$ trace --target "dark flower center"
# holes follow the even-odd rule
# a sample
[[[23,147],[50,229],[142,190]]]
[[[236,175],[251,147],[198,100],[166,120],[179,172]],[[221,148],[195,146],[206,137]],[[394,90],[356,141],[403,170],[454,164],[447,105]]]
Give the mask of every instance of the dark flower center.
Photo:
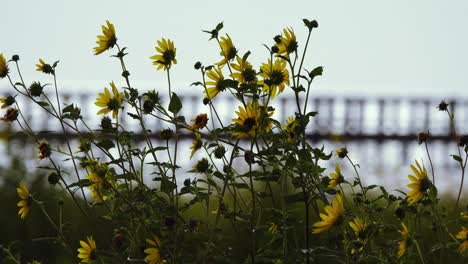
[[[89,259],[92,260],[98,259],[97,258],[97,257],[96,253],[94,249],[92,249],[90,253]]]
[[[162,55],[164,60],[164,64],[166,65],[170,65],[172,60],[176,59],[175,58],[175,51],[173,50],[168,50],[164,51]]]
[[[242,73],[243,79],[244,77],[245,82],[251,82],[255,81],[256,77],[256,71],[251,68],[245,68]]]
[[[230,60],[234,59],[236,57],[237,53],[237,49],[234,47],[232,47],[228,50],[227,55],[227,59]]]
[[[250,131],[256,124],[256,120],[253,118],[248,118],[244,121],[243,125],[247,127]]]
[[[280,71],[272,71],[271,75],[270,76],[270,83],[273,85],[279,85],[283,82],[284,78],[284,76],[282,72]]]
[[[108,109],[113,110],[114,110],[114,111],[119,109],[120,105],[119,100],[118,102],[117,98],[111,98],[109,101],[108,106],[107,104]]]
[[[298,47],[298,45],[297,41],[293,40],[291,41],[290,41],[289,45],[286,46],[286,49],[287,53],[292,53],[296,51]]]
[[[425,179],[421,180],[420,185],[420,190],[421,192],[425,192],[430,188],[431,184],[430,180],[427,178],[423,178]]]

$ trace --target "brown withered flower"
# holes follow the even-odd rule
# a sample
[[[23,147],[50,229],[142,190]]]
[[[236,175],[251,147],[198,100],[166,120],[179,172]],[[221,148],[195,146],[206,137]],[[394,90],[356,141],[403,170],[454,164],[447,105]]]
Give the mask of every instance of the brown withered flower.
[[[429,140],[430,133],[428,132],[422,132],[418,134],[418,144],[421,144],[427,142],[428,138]]]
[[[207,114],[198,114],[195,119],[191,120],[193,121],[193,125],[189,127],[193,130],[199,130],[205,127],[207,123],[208,119]]]
[[[48,143],[46,142],[41,142],[38,147],[40,155],[38,158],[42,160],[43,159],[50,157],[51,153],[50,147]]]
[[[15,108],[9,108],[5,114],[3,118],[0,119],[6,122],[13,122],[17,120],[18,114],[18,110]]]

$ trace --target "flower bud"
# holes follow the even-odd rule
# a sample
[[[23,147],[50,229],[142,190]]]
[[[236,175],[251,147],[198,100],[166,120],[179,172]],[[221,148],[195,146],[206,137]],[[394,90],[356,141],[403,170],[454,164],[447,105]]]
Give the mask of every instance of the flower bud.
[[[226,152],[226,150],[224,146],[220,145],[215,149],[214,154],[215,158],[220,159],[223,157]]]
[[[438,107],[439,111],[447,111],[448,109],[448,104],[443,100],[439,103]]]
[[[29,88],[29,93],[34,97],[38,97],[42,94],[44,86],[41,85],[40,82],[33,82]]]
[[[160,133],[161,138],[165,140],[169,140],[170,139],[174,136],[174,132],[169,128],[162,130]]]
[[[202,158],[204,159],[199,160],[195,166],[195,168],[196,172],[201,173],[205,173],[209,168],[209,163],[207,159],[206,158]]]
[[[337,149],[336,152],[337,156],[342,159],[346,157],[348,153],[347,149],[345,148],[339,148],[341,149]]]
[[[48,178],[48,182],[49,184],[54,185],[58,183],[60,178],[59,179],[59,175],[55,172],[51,172],[53,173],[49,174]]]
[[[429,137],[429,133],[427,132],[422,132],[418,134],[418,144],[421,144],[427,142],[427,141]]]

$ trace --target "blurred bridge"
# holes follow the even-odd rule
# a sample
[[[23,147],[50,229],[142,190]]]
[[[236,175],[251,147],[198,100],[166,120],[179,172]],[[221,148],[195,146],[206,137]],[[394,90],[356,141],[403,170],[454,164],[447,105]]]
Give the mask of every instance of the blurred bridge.
[[[307,130],[308,137],[314,141],[340,138],[344,141],[368,140],[383,141],[389,140],[408,141],[415,140],[419,132],[430,131],[433,140],[448,141],[453,139],[450,123],[447,113],[438,111],[437,107],[442,99],[427,97],[368,97],[364,96],[336,97],[319,96],[310,98],[308,109],[319,113],[312,121]],[[18,96],[19,104],[23,106],[23,111],[34,131],[60,131],[57,121],[49,118],[43,110]],[[94,105],[95,97],[85,93],[63,94],[62,102],[66,104],[73,103],[81,108],[82,117],[93,127],[98,128],[100,117],[95,116],[98,109]],[[183,107],[181,114],[185,116],[187,121],[191,120],[198,113],[209,113],[209,108],[203,105],[201,96],[193,94],[179,94]],[[468,124],[468,98],[443,98],[449,105],[450,110],[456,114],[456,130],[463,132],[463,124]],[[233,98],[219,96],[213,101],[224,124],[230,123],[238,104]],[[294,115],[295,102],[293,97],[279,96],[272,105],[276,108],[274,117],[283,122],[290,116]],[[129,129],[136,133],[141,132],[141,128],[128,116],[121,115],[121,123],[129,126]],[[159,120],[154,118],[146,121],[150,130],[157,132],[166,126]],[[167,98],[162,97],[162,102],[167,102]],[[60,137],[60,133],[56,133],[55,137]],[[155,138],[159,133],[154,133]]]
[[[442,99],[427,97],[367,97],[363,96],[341,97],[334,97],[321,96],[310,99],[308,109],[319,113],[307,128],[307,137],[314,142],[323,141],[339,141],[343,142],[358,141],[373,141],[380,143],[387,141],[399,141],[404,145],[416,142],[417,134],[426,131],[430,131],[432,140],[440,141],[446,143],[454,140],[449,119],[447,113],[438,111],[437,107]],[[23,98],[18,97],[20,105],[29,106],[23,110],[34,131],[56,131],[57,133],[43,134],[46,138],[58,139],[62,138],[61,130],[58,122],[48,117],[46,113],[37,106],[33,106]],[[83,118],[87,121],[89,126],[98,129],[100,117],[96,116],[97,109],[94,105],[95,97],[87,93],[63,94],[62,102],[67,104],[73,103],[81,108]],[[191,120],[198,113],[209,113],[209,109],[202,104],[202,97],[198,94],[179,94],[183,107],[181,114],[185,116],[187,121]],[[464,131],[462,125],[468,123],[468,98],[444,98],[451,110],[456,116],[456,128],[459,133]],[[239,103],[232,98],[219,96],[214,100],[214,104],[224,124],[230,124]],[[293,97],[280,96],[274,101],[275,117],[283,123],[288,116],[294,115],[295,102]],[[134,132],[137,139],[142,137],[141,127],[130,116],[122,115],[120,122]],[[162,124],[158,118],[147,119],[147,128],[153,132],[152,136],[157,138],[161,129],[166,128],[168,124]],[[162,97],[162,102],[168,102],[167,98]]]
[[[392,97],[379,97],[357,96],[341,97],[320,96],[310,98],[307,110],[320,112],[312,120],[306,131],[310,141],[325,146],[328,152],[340,147],[347,146],[354,160],[368,166],[360,170],[381,182],[395,187],[406,181],[408,165],[416,159],[424,159],[427,167],[428,164],[424,146],[419,146],[417,142],[417,133],[430,131],[431,135],[429,148],[433,160],[436,164],[436,174],[451,174],[455,180],[445,182],[458,183],[457,163],[449,156],[456,153],[457,149],[447,112],[441,112],[436,108],[443,98],[448,103],[450,111],[455,113],[457,134],[468,133],[468,98],[452,97],[441,98],[396,96]],[[39,107],[18,95],[17,99],[26,117],[34,131],[52,131],[52,133],[40,133],[40,137],[52,141],[62,141],[64,138],[58,121],[51,118]],[[95,96],[90,93],[77,93],[63,94],[62,103],[67,104],[73,103],[81,108],[81,114],[91,128],[98,130],[101,117],[96,115],[98,108],[94,106]],[[181,113],[189,121],[199,113],[210,113],[209,108],[202,104],[202,98],[200,94],[179,93],[183,106]],[[230,124],[239,104],[234,98],[219,96],[213,102],[224,124]],[[274,117],[284,123],[288,116],[293,116],[296,105],[294,98],[283,94],[274,100],[272,105],[276,108]],[[158,140],[160,130],[169,127],[154,117],[144,120],[154,140]],[[136,140],[143,139],[142,131],[137,122],[130,117],[122,115],[120,122],[130,131],[134,131]],[[185,140],[181,144],[180,150],[188,150],[192,139],[190,135],[182,136]],[[9,138],[13,140],[20,139],[19,143],[24,144],[24,135],[14,134]],[[163,104],[168,105],[168,98],[161,97]],[[10,129],[14,131],[19,128],[14,124]],[[0,127],[0,131],[5,129],[5,122]],[[188,159],[179,162],[191,163]],[[325,166],[334,166],[331,162]],[[399,175],[398,177],[381,177]]]

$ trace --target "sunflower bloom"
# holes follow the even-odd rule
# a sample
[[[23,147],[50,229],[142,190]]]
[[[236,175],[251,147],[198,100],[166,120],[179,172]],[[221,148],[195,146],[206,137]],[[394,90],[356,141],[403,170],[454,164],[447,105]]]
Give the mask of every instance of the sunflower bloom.
[[[237,50],[233,44],[232,40],[228,34],[226,34],[226,37],[221,37],[221,41],[219,43],[221,50],[220,54],[223,58],[220,62],[216,63],[217,66],[222,67],[229,61],[233,60],[236,56],[237,54]]]
[[[456,236],[457,239],[462,240],[458,249],[460,254],[462,254],[463,255],[468,253],[468,229],[467,227],[463,227],[462,229]]]
[[[421,167],[417,160],[416,162],[415,160],[417,168],[413,165],[410,166],[411,170],[413,171],[414,175],[408,175],[409,180],[410,178],[411,183],[407,185],[411,190],[408,194],[406,198],[410,205],[416,204],[418,202],[422,199],[432,184],[428,177],[427,171],[425,167]]]
[[[341,159],[345,158],[348,154],[348,152],[347,148],[341,148],[339,149],[338,149],[335,151],[338,157]]]
[[[367,241],[368,229],[368,223],[360,217],[357,217],[353,219],[349,223],[350,226],[354,232],[357,238],[364,245],[359,248],[359,252],[362,252]],[[356,250],[352,249],[352,254],[354,254]]]
[[[402,238],[403,239],[398,242],[399,247],[398,248],[398,256],[399,258],[403,256],[405,253],[407,249],[408,243],[408,230],[405,224],[403,222],[402,224],[402,230],[400,230],[400,231]]]
[[[237,63],[232,63],[231,66],[233,70],[233,72],[230,76],[234,79],[240,83],[255,83],[257,80],[257,74],[253,67],[247,60],[243,60],[241,57],[237,56],[236,59]]]
[[[192,159],[193,155],[202,147],[203,143],[201,139],[201,137],[200,133],[196,132],[195,135],[195,139],[192,143],[192,146],[189,148],[193,151],[191,151],[190,159]]]
[[[9,73],[9,69],[5,58],[3,54],[1,52],[0,54],[0,79],[1,79],[5,78],[8,74]]]
[[[44,60],[40,58],[39,60],[39,64],[36,64],[36,71],[38,71],[47,74],[54,74],[54,68],[49,64],[45,63],[45,61]]]
[[[331,205],[327,205],[324,209],[326,213],[320,213],[321,220],[313,225],[314,227],[313,234],[318,234],[323,232],[329,229],[335,225],[340,225],[344,212],[343,198],[341,194],[337,194],[335,198],[331,203]]]
[[[189,127],[191,128],[189,129],[195,130],[199,130],[205,127],[207,123],[208,119],[207,114],[198,114],[195,119],[191,120],[193,121],[193,125]]]
[[[242,128],[238,131],[233,132],[233,136],[240,138],[254,137],[260,129],[260,113],[259,108],[256,103],[247,102],[246,108],[240,106],[238,107],[239,111],[235,111],[238,117],[231,120]]]
[[[97,36],[98,40],[97,39],[96,43],[98,46],[94,48],[95,55],[98,55],[106,51],[111,48],[113,48],[117,41],[114,25],[107,20],[106,21],[107,27],[104,25],[102,25],[102,29],[103,35],[99,35]]]
[[[146,241],[149,245],[149,247],[144,250],[144,253],[148,255],[144,259],[150,264],[158,264],[163,263],[163,260],[160,254],[160,249],[161,243],[158,237],[156,236],[155,235],[153,239],[146,239]]]
[[[86,177],[92,184],[87,187],[91,190],[91,196],[96,203],[100,203],[107,200],[108,196],[105,193],[109,184],[112,184],[111,172],[107,164],[98,164],[100,163],[87,167],[90,172]]]
[[[224,77],[222,72],[220,68],[215,68],[213,69],[212,69],[207,72],[207,76],[211,81],[206,81],[207,88],[204,92],[207,98],[212,99],[219,93],[224,91],[226,88],[224,85]]]
[[[93,239],[91,235],[87,237],[87,242],[80,239],[80,243],[81,247],[77,249],[78,253],[78,258],[81,259],[80,263],[91,263],[97,258],[96,251],[96,243]]]
[[[1,104],[1,109],[4,109],[8,107],[9,106],[13,105],[15,102],[15,98],[12,96],[6,96],[8,97],[0,98],[0,102],[2,105]]]
[[[25,182],[21,181],[18,188],[17,189],[17,193],[21,200],[17,203],[17,205],[20,209],[19,208],[18,215],[19,215],[21,219],[23,219],[27,216],[30,211],[30,207],[32,204],[32,200],[30,196],[30,193],[27,187],[24,183]]]
[[[298,45],[298,43],[296,39],[296,36],[292,28],[285,28],[284,27],[283,32],[284,35],[279,38],[279,43],[275,44],[278,48],[278,55],[282,55],[289,56],[289,54],[294,52],[297,51]]]
[[[263,92],[269,95],[273,98],[284,90],[285,86],[290,84],[289,79],[289,73],[286,68],[286,61],[281,59],[277,59],[273,64],[269,58],[268,63],[263,63],[260,69],[259,75],[263,78]]]
[[[333,188],[344,182],[344,178],[341,172],[341,166],[338,164],[336,164],[334,173],[330,173],[330,178],[331,178],[329,182],[328,188],[332,189]]]
[[[295,130],[297,125],[295,120],[294,117],[290,116],[286,121],[286,124],[283,126],[284,132],[285,130],[288,136],[287,141],[290,143],[294,143],[295,135]]]
[[[113,94],[112,96],[108,88],[105,88],[104,93],[99,93],[99,95],[97,99],[96,100],[95,105],[101,107],[102,109],[96,113],[99,115],[100,114],[106,114],[112,111],[112,117],[115,118],[117,117],[118,111],[122,106],[123,102],[123,93],[118,91],[113,81],[110,84]]]
[[[153,65],[157,66],[157,70],[169,70],[172,65],[173,64],[177,64],[176,55],[176,47],[175,49],[174,44],[172,40],[162,38],[162,39],[157,41],[158,46],[155,47],[155,49],[159,53],[149,58],[153,59]]]

